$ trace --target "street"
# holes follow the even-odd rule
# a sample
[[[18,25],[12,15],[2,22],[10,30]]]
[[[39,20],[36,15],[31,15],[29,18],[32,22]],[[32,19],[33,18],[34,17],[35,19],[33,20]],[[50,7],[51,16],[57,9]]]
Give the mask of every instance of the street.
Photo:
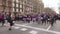
[[[0,34],[60,34],[60,1],[59,0],[0,0]],[[11,26],[12,26],[12,30],[11,30]],[[55,23],[55,21],[57,22]],[[57,21],[56,20],[57,20]],[[1,23],[2,22],[2,23]],[[9,22],[9,23],[8,23]],[[49,23],[48,23],[49,22]],[[5,23],[5,24],[4,24]],[[4,26],[3,25],[4,25]]]
[[[9,23],[5,23],[5,26],[1,27],[1,23],[0,26],[0,33],[3,34],[60,34],[60,28],[59,30],[60,24],[59,26],[60,22],[59,24],[60,21],[56,21],[58,22],[54,24],[54,26],[49,25],[51,24],[45,24],[47,25],[43,24],[45,25],[34,23],[36,22],[25,23],[21,21],[16,21],[14,26],[13,27],[11,31],[8,30],[9,26]]]

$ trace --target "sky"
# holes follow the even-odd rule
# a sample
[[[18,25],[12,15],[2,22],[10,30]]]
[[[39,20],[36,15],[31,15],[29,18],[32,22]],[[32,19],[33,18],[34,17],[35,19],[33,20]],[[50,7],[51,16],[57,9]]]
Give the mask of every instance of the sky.
[[[59,14],[58,5],[59,0],[42,0],[44,4],[44,7],[48,7],[53,9],[55,12]]]

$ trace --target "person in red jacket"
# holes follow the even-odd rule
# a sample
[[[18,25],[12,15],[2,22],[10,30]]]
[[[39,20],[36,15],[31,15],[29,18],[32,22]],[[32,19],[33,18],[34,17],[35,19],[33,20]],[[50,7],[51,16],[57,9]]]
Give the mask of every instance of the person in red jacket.
[[[4,26],[6,17],[6,14],[4,13],[2,13],[2,26]]]
[[[2,14],[0,14],[0,22],[2,22]]]

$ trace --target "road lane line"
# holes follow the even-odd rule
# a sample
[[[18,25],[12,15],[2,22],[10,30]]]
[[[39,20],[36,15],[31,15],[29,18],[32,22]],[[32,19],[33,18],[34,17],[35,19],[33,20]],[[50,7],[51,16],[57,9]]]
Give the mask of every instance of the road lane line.
[[[38,28],[30,26],[21,25],[19,24],[15,24],[16,26],[20,26],[29,28],[42,31],[54,33],[60,33],[60,32],[49,30],[47,30],[42,28]]]
[[[19,24],[15,24],[15,26],[21,27],[20,26],[29,28],[37,30],[42,31],[53,33],[58,34],[56,33],[60,33],[60,32],[49,30],[41,28],[40,28],[29,26]],[[7,26],[9,26],[9,24],[4,24]]]
[[[51,27],[51,26],[50,24],[49,27],[47,29],[48,31]]]

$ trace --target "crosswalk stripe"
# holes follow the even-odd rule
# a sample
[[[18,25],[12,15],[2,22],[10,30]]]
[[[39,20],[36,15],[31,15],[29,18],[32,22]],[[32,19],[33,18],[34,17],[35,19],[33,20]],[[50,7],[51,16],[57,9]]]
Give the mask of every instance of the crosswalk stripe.
[[[48,32],[54,33],[58,34],[56,33],[60,33],[60,32],[49,30],[41,28],[40,28],[29,26],[19,24],[15,24],[15,26],[21,27],[19,26],[30,28],[37,30]],[[4,24],[7,26],[9,24]],[[27,31],[25,30],[21,29],[24,31]]]
[[[40,28],[29,26],[17,24],[14,25],[19,26],[30,28],[37,30],[48,32],[55,33],[60,33],[60,32],[49,30],[41,28]]]
[[[12,28],[18,29],[21,27],[12,26],[14,27]]]
[[[28,33],[34,34],[37,34],[37,31],[33,30]]]
[[[51,24],[47,29],[48,31],[51,27]]]
[[[26,28],[23,28],[19,30],[24,31],[29,30]]]

